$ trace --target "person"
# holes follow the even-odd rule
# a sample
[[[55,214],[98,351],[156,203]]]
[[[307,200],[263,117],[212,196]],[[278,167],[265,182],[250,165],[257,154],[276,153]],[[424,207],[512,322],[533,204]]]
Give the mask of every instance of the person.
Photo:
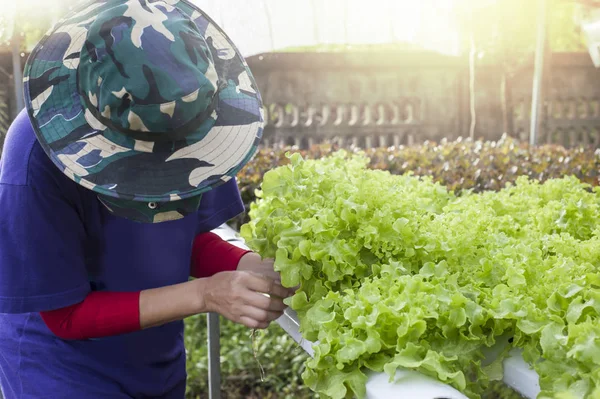
[[[281,315],[292,290],[283,287],[271,260],[229,244],[212,231],[244,210],[235,176],[256,152],[264,124],[261,97],[248,65],[229,38],[204,12],[186,0],[88,0],[75,6],[38,44],[26,62],[24,76],[26,110],[18,116],[8,131],[0,166],[0,364],[0,382],[4,398],[183,398],[186,390],[186,354],[183,338],[183,319],[193,315],[212,311],[249,328],[264,328]]]

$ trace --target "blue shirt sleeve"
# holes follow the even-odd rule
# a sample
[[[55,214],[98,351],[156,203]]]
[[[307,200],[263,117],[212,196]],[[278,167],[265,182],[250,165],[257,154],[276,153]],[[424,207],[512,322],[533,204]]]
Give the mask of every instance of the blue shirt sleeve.
[[[198,227],[197,234],[204,233],[213,230],[232,219],[244,211],[244,206],[236,179],[232,179],[227,182],[203,194],[200,207],[198,211]]]
[[[51,163],[35,140],[28,142],[29,132],[19,128],[10,132],[0,166],[0,256],[0,313],[25,313],[52,310],[81,302],[91,290],[85,266],[84,247],[86,234],[77,203],[75,183],[70,181]]]

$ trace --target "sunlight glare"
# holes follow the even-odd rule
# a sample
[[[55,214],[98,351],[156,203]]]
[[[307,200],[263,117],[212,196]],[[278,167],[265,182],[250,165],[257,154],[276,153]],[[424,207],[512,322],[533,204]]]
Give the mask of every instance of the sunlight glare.
[[[391,0],[343,0],[334,2],[338,4],[335,10],[330,7],[325,12],[325,18],[321,17],[318,22],[327,29],[329,25],[342,23],[344,11],[347,15],[347,42],[351,44],[375,44],[399,42],[411,43],[428,49],[445,53],[456,53],[458,44],[458,32],[455,20],[452,14],[456,4],[456,0],[433,0],[423,1]]]
[[[245,54],[249,55],[296,46],[331,45],[345,44],[350,45],[409,43],[427,50],[436,51],[446,54],[455,55],[459,52],[459,31],[454,13],[458,2],[474,0],[274,0],[191,0],[205,10],[234,38]],[[246,13],[229,12],[230,8],[246,8]]]
[[[12,1],[2,7],[2,12],[10,15],[14,15],[18,8],[20,10],[36,10],[38,11],[46,9],[50,6],[56,1],[41,0],[20,0],[16,1]]]

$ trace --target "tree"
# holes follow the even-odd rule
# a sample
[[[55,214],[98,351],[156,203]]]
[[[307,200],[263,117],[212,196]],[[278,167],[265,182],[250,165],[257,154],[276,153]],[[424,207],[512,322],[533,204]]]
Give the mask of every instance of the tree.
[[[14,82],[14,102],[13,117],[23,108],[23,101],[22,56],[33,48],[44,34],[67,10],[66,0],[53,0],[51,8],[44,0],[19,0],[3,6],[3,10],[0,14],[0,53],[12,53],[12,71],[11,76]]]
[[[475,66],[474,55],[500,66],[501,74],[501,97],[504,131],[508,133],[513,133],[512,118],[512,99],[510,81],[524,66],[531,63],[535,52],[536,39],[537,1],[509,0],[489,0],[476,2],[472,0],[458,0],[457,17],[461,22],[463,47],[470,50],[471,60],[471,81],[474,85]],[[548,29],[547,52],[583,52],[587,50],[575,17],[582,6],[600,6],[600,0],[548,0]],[[472,106],[475,100],[472,94],[471,102]],[[476,90],[472,86],[471,93]]]

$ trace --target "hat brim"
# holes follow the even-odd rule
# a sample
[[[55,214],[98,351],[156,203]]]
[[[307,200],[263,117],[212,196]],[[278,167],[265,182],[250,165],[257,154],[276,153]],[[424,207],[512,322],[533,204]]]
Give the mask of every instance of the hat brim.
[[[38,44],[28,59],[25,69],[25,96],[27,109],[39,142],[54,164],[66,175],[79,184],[102,195],[136,201],[174,201],[196,196],[232,179],[255,154],[264,129],[264,114],[261,96],[249,67],[235,45],[213,20],[200,9],[186,0],[166,0],[166,4],[177,8],[193,20],[209,46],[219,78],[227,82],[229,86],[220,93],[218,106],[209,123],[215,123],[200,141],[178,143],[176,148],[156,150],[151,143],[129,139],[125,143],[122,135],[107,128],[95,119],[85,107],[78,93],[77,82],[77,70],[80,52],[84,45],[88,26],[96,13],[107,4],[107,0],[85,2],[60,21]]]

